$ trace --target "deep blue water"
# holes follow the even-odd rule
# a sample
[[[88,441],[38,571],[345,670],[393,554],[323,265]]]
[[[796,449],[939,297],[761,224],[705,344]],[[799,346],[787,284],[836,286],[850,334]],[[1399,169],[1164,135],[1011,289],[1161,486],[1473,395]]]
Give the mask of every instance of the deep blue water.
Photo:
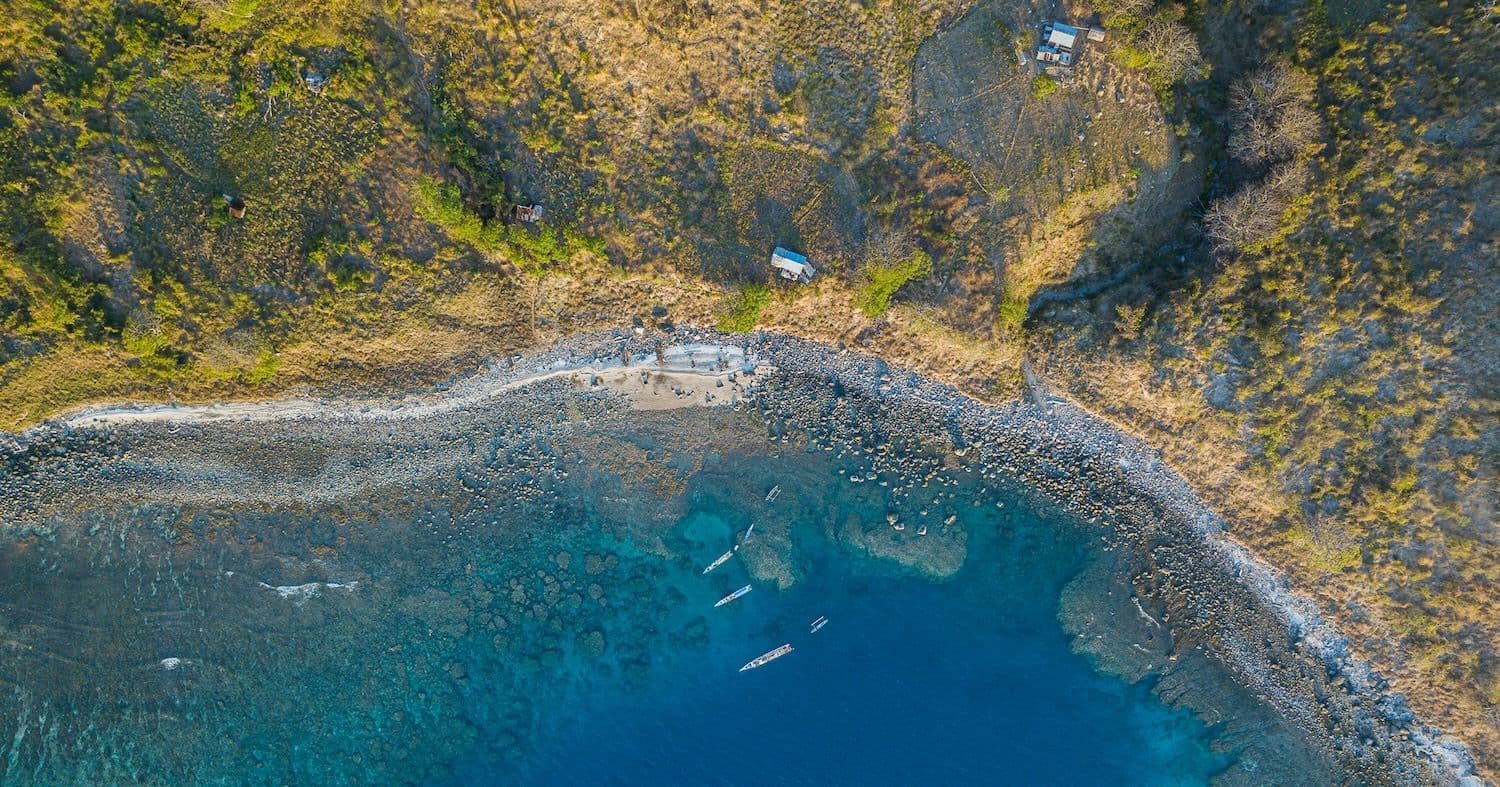
[[[1209,750],[1209,731],[1191,713],[1164,707],[1144,682],[1135,686],[1097,672],[1073,651],[1057,620],[1058,595],[1079,564],[1078,548],[1047,523],[1022,515],[1009,517],[1005,538],[979,536],[965,568],[953,579],[937,583],[824,544],[805,580],[785,592],[762,585],[734,604],[711,610],[712,643],[674,655],[653,668],[647,685],[625,692],[599,685],[550,711],[557,723],[522,767],[520,781],[534,785],[745,784],[1203,784],[1231,761]],[[736,560],[706,578],[686,570],[673,579],[685,585],[691,602],[708,608],[726,590],[750,581]],[[516,778],[480,758],[462,765],[458,783],[504,783]],[[739,674],[739,665],[785,641],[794,645],[794,652],[759,669]],[[731,527],[710,513],[698,510],[688,517],[685,531],[728,532]],[[704,565],[720,551],[707,545],[694,554]],[[809,633],[809,623],[821,614],[831,620],[820,632]]]

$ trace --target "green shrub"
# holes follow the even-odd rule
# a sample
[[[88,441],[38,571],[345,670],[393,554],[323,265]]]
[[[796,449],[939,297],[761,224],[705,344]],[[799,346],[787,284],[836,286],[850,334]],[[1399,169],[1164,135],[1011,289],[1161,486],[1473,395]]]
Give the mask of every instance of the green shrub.
[[[1008,288],[1002,296],[998,311],[999,326],[1004,330],[1010,332],[1019,332],[1023,326],[1028,314],[1028,300]]]
[[[717,328],[721,331],[729,333],[746,333],[754,329],[759,319],[760,314],[770,299],[770,288],[765,285],[747,285],[733,300],[728,311],[721,315],[717,323]]]
[[[1034,98],[1041,100],[1046,98],[1055,92],[1058,88],[1058,84],[1053,78],[1046,74],[1038,74],[1032,81],[1031,91]]]
[[[429,177],[424,176],[418,179],[413,193],[415,210],[420,217],[443,228],[453,240],[465,243],[485,251],[498,251],[502,244],[500,227],[485,225],[481,219],[465,207],[458,189],[455,185],[441,182]]]
[[[1134,46],[1126,44],[1118,46],[1110,52],[1110,57],[1116,64],[1128,69],[1153,69],[1156,65],[1156,61],[1146,52]]]
[[[932,268],[931,258],[925,251],[917,250],[904,261],[892,265],[866,268],[864,274],[866,281],[855,294],[854,305],[871,318],[876,318],[888,310],[892,298],[906,283],[929,274]]]
[[[274,350],[268,347],[262,349],[258,354],[255,363],[244,374],[244,381],[252,385],[259,385],[274,379],[279,369],[279,358]]]
[[[584,236],[571,229],[548,226],[537,228],[499,223],[486,223],[466,207],[456,186],[424,176],[418,179],[413,193],[415,210],[420,217],[443,228],[452,240],[470,245],[481,251],[502,257],[531,273],[539,274],[554,262],[565,261],[580,251],[588,251],[601,256],[604,252],[604,241]]]

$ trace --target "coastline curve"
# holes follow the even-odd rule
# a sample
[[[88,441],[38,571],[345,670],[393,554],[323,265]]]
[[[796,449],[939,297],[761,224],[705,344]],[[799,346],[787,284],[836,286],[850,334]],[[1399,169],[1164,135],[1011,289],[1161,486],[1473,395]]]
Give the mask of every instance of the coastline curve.
[[[832,429],[811,401],[829,395],[861,406],[896,412],[911,434],[943,435],[957,454],[996,482],[1023,487],[1066,515],[1097,529],[1131,571],[1135,594],[1119,601],[1140,626],[1169,627],[1172,636],[1158,643],[1145,670],[1116,662],[1112,668],[1122,673],[1170,675],[1174,664],[1205,656],[1303,732],[1329,763],[1355,782],[1480,786],[1473,758],[1463,743],[1422,722],[1373,670],[1351,653],[1349,642],[1308,599],[1293,592],[1287,580],[1227,535],[1225,522],[1146,443],[1065,399],[982,404],[942,384],[858,354],[779,334],[728,335],[682,328],[659,338],[619,332],[575,336],[533,356],[511,358],[441,392],[381,401],[284,400],[197,406],[129,405],[86,409],[15,434],[0,435],[0,454],[18,455],[37,443],[129,423],[190,424],[283,421],[371,422],[417,419],[482,403],[531,385],[553,380],[624,397],[634,407],[739,406],[773,408],[782,414],[782,434]],[[1164,680],[1189,707],[1204,713],[1182,681]],[[1089,626],[1075,621],[1080,638]]]

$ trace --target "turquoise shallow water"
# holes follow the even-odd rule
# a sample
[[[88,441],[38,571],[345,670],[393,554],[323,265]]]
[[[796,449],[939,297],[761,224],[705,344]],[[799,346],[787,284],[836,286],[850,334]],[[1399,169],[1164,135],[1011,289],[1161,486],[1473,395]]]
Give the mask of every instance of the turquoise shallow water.
[[[1072,650],[1058,618],[1059,593],[1086,563],[1089,544],[1075,526],[1038,517],[1019,499],[957,470],[898,499],[874,478],[851,484],[863,471],[855,458],[766,441],[764,424],[717,411],[618,420],[511,442],[468,423],[443,430],[464,457],[411,484],[354,485],[338,500],[184,502],[185,494],[232,472],[186,473],[171,439],[139,447],[128,469],[112,465],[74,509],[54,515],[50,537],[7,535],[0,544],[0,700],[6,704],[0,735],[0,775],[12,782],[566,784],[1202,784],[1234,762],[1212,751],[1213,732],[1185,710],[1164,707],[1149,687],[1100,674]],[[757,529],[736,558],[709,576],[699,572],[753,523]],[[797,650],[759,670],[738,674],[739,665],[785,641]],[[723,609],[714,600],[748,581],[755,590]],[[956,554],[963,568],[941,579],[929,573]],[[143,487],[125,480],[160,459]],[[891,511],[912,523],[899,534],[886,523]],[[807,626],[819,614],[832,621],[816,635]],[[773,504],[764,495],[778,482],[785,490]]]

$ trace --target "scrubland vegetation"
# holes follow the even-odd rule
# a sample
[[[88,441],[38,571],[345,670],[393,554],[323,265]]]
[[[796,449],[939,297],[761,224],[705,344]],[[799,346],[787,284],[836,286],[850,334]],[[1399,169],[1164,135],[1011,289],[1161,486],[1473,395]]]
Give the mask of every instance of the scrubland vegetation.
[[[738,295],[731,300],[729,306],[717,321],[716,326],[719,330],[732,333],[744,333],[754,330],[771,294],[769,287],[758,284],[752,284],[744,287]]]
[[[1495,246],[1495,112],[1480,108],[1494,91],[1495,27],[1482,11],[1430,4],[1328,8],[1316,3],[1284,16],[1232,4],[1201,16],[1203,50],[1214,74],[1196,107],[1215,173],[1205,192],[1201,228],[1155,267],[1090,300],[1049,309],[1032,319],[1033,345],[1078,395],[1122,422],[1157,437],[1170,459],[1237,520],[1236,536],[1289,572],[1296,585],[1313,594],[1424,713],[1450,719],[1493,770],[1500,747],[1500,626],[1500,543],[1490,502],[1495,491],[1495,322]]]
[[[1069,18],[1107,30],[1068,74],[1044,77],[1030,57],[1042,19],[1024,4],[969,0],[782,3],[556,0],[546,3],[124,2],[23,0],[0,15],[0,399],[0,425],[15,429],[84,402],[115,398],[201,398],[402,386],[442,379],[495,356],[581,329],[683,322],[743,331],[770,326],[885,355],[992,399],[1020,393],[1019,360],[1029,358],[1050,385],[1143,434],[1235,524],[1234,536],[1289,573],[1432,722],[1461,733],[1495,774],[1500,758],[1500,535],[1494,523],[1497,371],[1496,16],[1481,4],[1102,0]],[[774,244],[806,252],[820,274],[806,287],[771,279],[766,259]],[[539,226],[510,221],[511,205],[543,204]],[[244,219],[229,216],[225,196],[246,201]]]
[[[878,317],[890,308],[892,298],[907,283],[930,274],[932,267],[931,257],[925,251],[917,250],[905,259],[891,264],[876,263],[863,270],[863,280],[854,296],[854,304],[868,317]]]

